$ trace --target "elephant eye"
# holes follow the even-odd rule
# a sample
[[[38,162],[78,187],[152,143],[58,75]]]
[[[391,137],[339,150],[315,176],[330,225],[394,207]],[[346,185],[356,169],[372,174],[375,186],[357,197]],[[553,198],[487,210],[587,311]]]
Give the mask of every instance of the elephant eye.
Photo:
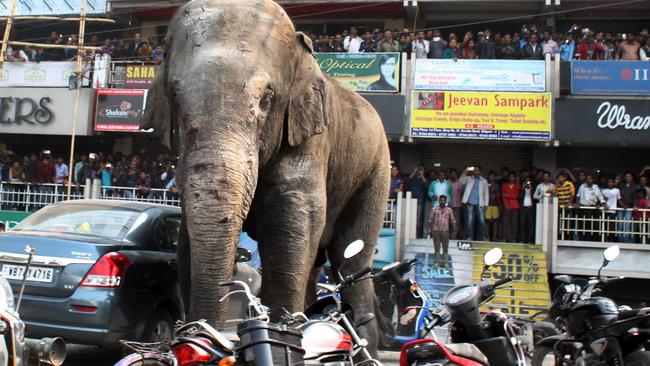
[[[263,111],[268,111],[271,105],[272,100],[274,96],[274,94],[273,90],[269,87],[265,91],[263,95],[260,100],[260,109]]]

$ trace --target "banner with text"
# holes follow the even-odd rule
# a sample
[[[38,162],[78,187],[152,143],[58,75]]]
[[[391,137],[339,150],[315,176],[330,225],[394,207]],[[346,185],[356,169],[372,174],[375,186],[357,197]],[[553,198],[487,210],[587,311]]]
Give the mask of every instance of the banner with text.
[[[411,136],[416,137],[444,138],[483,139],[510,140],[532,140],[545,141],[550,139],[551,131],[551,104],[552,98],[550,93],[499,93],[418,91],[413,93],[411,117]]]
[[[146,98],[147,90],[125,89],[97,89],[97,96],[95,122],[95,131],[139,132],[140,128],[140,122],[143,116]]]
[[[69,87],[69,77],[75,74],[76,62],[5,62],[0,77],[0,87]],[[83,80],[83,86],[89,86],[89,76],[90,72],[86,71]],[[89,70],[88,66],[84,65],[83,70]]]
[[[540,245],[510,244],[472,243],[472,248],[474,261],[473,276],[474,284],[481,280],[480,275],[483,269],[483,255],[489,250],[495,247],[501,248],[503,252],[503,258],[498,264],[486,272],[484,278],[494,282],[509,277],[513,280],[507,287],[497,290],[495,299],[487,303],[482,310],[497,309],[509,314],[514,314],[520,316],[529,316],[541,311],[547,310],[550,306],[550,293],[547,276],[546,257]]]
[[[154,79],[159,68],[159,65],[131,65],[126,67],[126,77],[124,87],[128,89],[149,89]]]
[[[81,11],[82,0],[22,0],[16,2],[15,16],[54,15],[79,15]],[[108,0],[88,0],[86,3],[86,10],[87,14],[103,14],[107,12],[107,6]],[[8,16],[12,0],[0,0],[0,16]]]
[[[650,94],[650,64],[646,61],[572,61],[571,68],[572,81],[571,86],[572,94],[613,95],[646,95]]]
[[[346,53],[316,53],[316,59],[322,71],[339,82],[346,87],[357,92],[399,92],[400,68],[400,53],[360,53],[356,54]]]
[[[546,90],[545,61],[495,60],[462,60],[440,59],[417,59],[416,64],[414,89],[421,90],[447,90],[470,91],[483,91],[542,92]]]
[[[571,98],[557,100],[556,109],[556,138],[563,141],[582,142],[597,142],[602,143],[606,142],[619,144],[623,141],[629,143],[640,143],[647,144],[650,139],[650,100],[644,99],[585,99]]]

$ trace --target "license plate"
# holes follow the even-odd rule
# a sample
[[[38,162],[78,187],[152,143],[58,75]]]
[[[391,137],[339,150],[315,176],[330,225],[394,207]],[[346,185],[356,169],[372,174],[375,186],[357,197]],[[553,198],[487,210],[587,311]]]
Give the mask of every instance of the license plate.
[[[52,268],[34,267],[30,267],[29,272],[27,275],[27,281],[49,283],[53,282],[53,273],[54,273]],[[4,264],[2,267],[2,274],[8,279],[19,280],[23,279],[26,266]]]

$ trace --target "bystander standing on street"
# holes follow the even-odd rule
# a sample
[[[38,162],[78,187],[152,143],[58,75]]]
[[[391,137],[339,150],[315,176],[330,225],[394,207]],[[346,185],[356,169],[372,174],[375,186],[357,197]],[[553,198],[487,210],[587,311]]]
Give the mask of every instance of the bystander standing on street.
[[[442,266],[448,266],[450,259],[448,252],[450,231],[453,231],[456,224],[452,209],[446,206],[447,198],[445,195],[440,195],[438,199],[439,204],[431,210],[428,220],[429,223],[432,228],[432,235],[434,247],[434,261],[442,263]]]

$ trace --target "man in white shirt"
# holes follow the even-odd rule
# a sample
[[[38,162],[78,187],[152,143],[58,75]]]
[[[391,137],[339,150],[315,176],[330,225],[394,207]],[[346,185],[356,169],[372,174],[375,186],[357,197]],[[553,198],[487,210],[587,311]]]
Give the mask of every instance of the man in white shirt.
[[[615,187],[615,182],[613,178],[609,178],[607,181],[607,188],[602,190],[602,194],[606,201],[607,211],[606,210],[607,228],[607,241],[614,241],[615,237],[614,233],[616,226],[615,219],[616,221],[616,209],[618,206],[618,202],[621,198],[621,194],[619,188]]]
[[[554,189],[554,185],[551,181],[551,175],[549,171],[544,171],[542,181],[541,183],[537,185],[533,198],[539,202],[542,203],[546,200],[551,197]]]
[[[353,26],[350,30],[350,35],[344,39],[344,49],[349,53],[360,53],[361,48],[361,44],[364,40],[358,36],[358,30]]]
[[[580,211],[578,221],[578,230],[581,240],[586,240],[590,241],[597,240],[597,235],[599,231],[597,218],[601,215],[597,209],[605,200],[598,186],[594,182],[593,176],[589,174],[586,178],[586,181],[580,187],[577,196],[580,207]]]
[[[430,44],[429,41],[425,39],[425,35],[424,32],[418,32],[416,39],[412,43],[412,52],[415,53],[415,59],[427,59],[430,48]]]
[[[29,62],[29,58],[23,50],[19,48],[13,48],[9,47],[7,54],[7,61],[14,62]]]
[[[523,182],[521,198],[522,196],[522,203],[520,211],[520,226],[519,224],[520,231],[519,235],[521,242],[528,244],[532,244],[534,241],[535,232],[534,217],[533,190],[532,181],[528,178]]]

